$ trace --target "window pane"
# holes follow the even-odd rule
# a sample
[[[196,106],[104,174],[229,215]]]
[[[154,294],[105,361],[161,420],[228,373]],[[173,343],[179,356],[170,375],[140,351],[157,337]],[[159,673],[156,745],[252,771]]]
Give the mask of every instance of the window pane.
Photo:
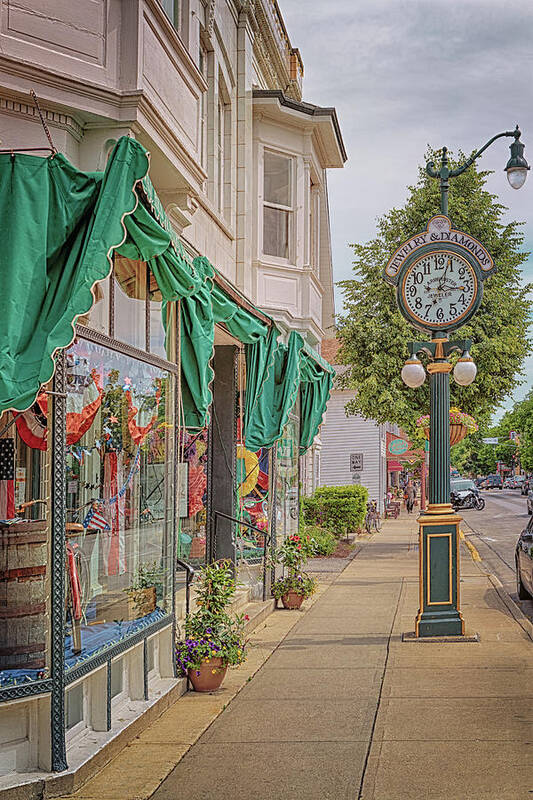
[[[116,257],[115,262],[115,306],[114,317],[115,323],[114,338],[144,350],[146,346],[146,309],[145,304],[147,283],[147,268],[145,262]]]
[[[288,259],[289,257],[289,216],[290,212],[264,206],[264,222],[263,245],[263,252],[266,254]]]
[[[105,334],[109,334],[109,277],[103,281],[96,283],[92,290],[94,298],[94,305],[86,315],[78,317],[77,322],[94,330]]]
[[[51,572],[48,560],[49,536],[48,512],[50,492],[50,483],[47,408],[47,396],[42,393],[31,408],[17,416],[15,424],[9,425],[13,418],[10,411],[0,416],[0,429],[7,427],[0,440],[0,580],[0,688],[14,686],[49,676],[50,634],[50,616],[49,611]],[[21,520],[14,525],[6,521],[15,519]]]
[[[276,535],[278,539],[278,544],[282,544],[282,538],[298,532],[298,469],[299,423],[298,419],[291,416],[283,430],[282,436],[277,445],[276,498]]]
[[[270,203],[287,206],[291,206],[291,188],[290,183],[291,159],[285,156],[280,155],[265,151],[264,154],[264,201]]]
[[[163,370],[79,338],[67,352],[67,541],[67,634],[65,642],[65,663],[70,667],[160,619],[170,611],[173,488],[174,436],[174,377]]]

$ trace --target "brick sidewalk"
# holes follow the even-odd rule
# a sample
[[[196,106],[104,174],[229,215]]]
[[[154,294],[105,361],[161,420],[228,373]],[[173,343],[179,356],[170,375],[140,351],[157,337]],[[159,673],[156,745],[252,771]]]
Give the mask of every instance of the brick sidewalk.
[[[187,695],[74,796],[80,800],[259,800],[372,800],[489,800],[522,800],[533,795],[533,644],[505,607],[480,565],[473,562],[465,548],[462,554],[462,607],[468,633],[479,632],[479,643],[402,643],[401,633],[412,630],[418,603],[418,557],[416,517],[390,521],[326,589],[306,613],[278,611],[271,615],[265,629],[272,654],[210,726],[208,720],[220,709],[221,697]],[[205,731],[194,744],[188,728],[203,720]],[[284,637],[277,647],[274,639],[281,633]],[[169,773],[172,757],[177,766]]]

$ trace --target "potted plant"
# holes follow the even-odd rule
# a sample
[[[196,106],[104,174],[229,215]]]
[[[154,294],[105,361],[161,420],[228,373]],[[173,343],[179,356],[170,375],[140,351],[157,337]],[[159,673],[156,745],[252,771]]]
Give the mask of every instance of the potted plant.
[[[156,561],[149,563],[140,563],[135,572],[131,585],[124,590],[128,596],[128,601],[129,619],[131,620],[143,617],[155,610],[158,596],[161,597],[163,588],[163,572]]]
[[[455,407],[451,407],[449,412],[450,434],[450,446],[457,444],[468,435],[478,430],[478,425],[472,416]],[[429,440],[429,435],[430,415],[424,415],[416,420],[416,426],[423,431],[425,438]]]
[[[272,586],[272,593],[276,600],[281,599],[284,607],[291,610],[300,608],[304,600],[315,592],[317,587],[316,579],[308,575],[303,571],[303,567],[308,558],[314,554],[314,546],[310,536],[306,534],[302,535],[294,534],[286,538],[280,547],[273,551],[271,562],[275,564],[281,564],[288,573],[284,576],[275,581]]]
[[[176,644],[176,657],[178,666],[182,673],[188,676],[196,692],[207,692],[217,690],[224,679],[228,666],[237,666],[246,660],[246,642],[244,638],[244,626],[249,616],[241,614],[230,616],[227,609],[235,594],[236,588],[232,563],[228,560],[221,560],[208,565],[200,570],[195,586],[197,611],[185,619],[184,638]]]

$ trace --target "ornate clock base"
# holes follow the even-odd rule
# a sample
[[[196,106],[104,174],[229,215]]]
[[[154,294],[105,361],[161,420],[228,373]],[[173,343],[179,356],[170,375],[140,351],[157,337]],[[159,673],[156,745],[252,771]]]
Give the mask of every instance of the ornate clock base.
[[[462,518],[452,513],[437,513],[425,514],[419,518],[420,531],[419,535],[420,605],[415,622],[415,637],[456,636],[464,636],[464,622],[459,607],[459,526]]]

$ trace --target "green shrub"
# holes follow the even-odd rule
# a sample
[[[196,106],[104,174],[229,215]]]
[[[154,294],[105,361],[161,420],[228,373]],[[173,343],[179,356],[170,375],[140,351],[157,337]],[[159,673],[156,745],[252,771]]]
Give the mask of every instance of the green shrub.
[[[316,524],[319,511],[320,511],[320,502],[313,496],[306,496],[302,498],[304,523],[308,525],[312,525]]]
[[[304,507],[306,522],[326,529],[334,533],[337,537],[341,537],[357,530],[363,524],[366,512],[366,505],[368,498],[368,492],[366,488],[356,484],[345,486],[319,487],[311,498],[305,498]]]
[[[332,554],[335,550],[337,546],[337,539],[331,532],[317,526],[306,526],[305,531],[311,538],[312,543],[314,544],[315,554],[318,556],[327,556]]]

